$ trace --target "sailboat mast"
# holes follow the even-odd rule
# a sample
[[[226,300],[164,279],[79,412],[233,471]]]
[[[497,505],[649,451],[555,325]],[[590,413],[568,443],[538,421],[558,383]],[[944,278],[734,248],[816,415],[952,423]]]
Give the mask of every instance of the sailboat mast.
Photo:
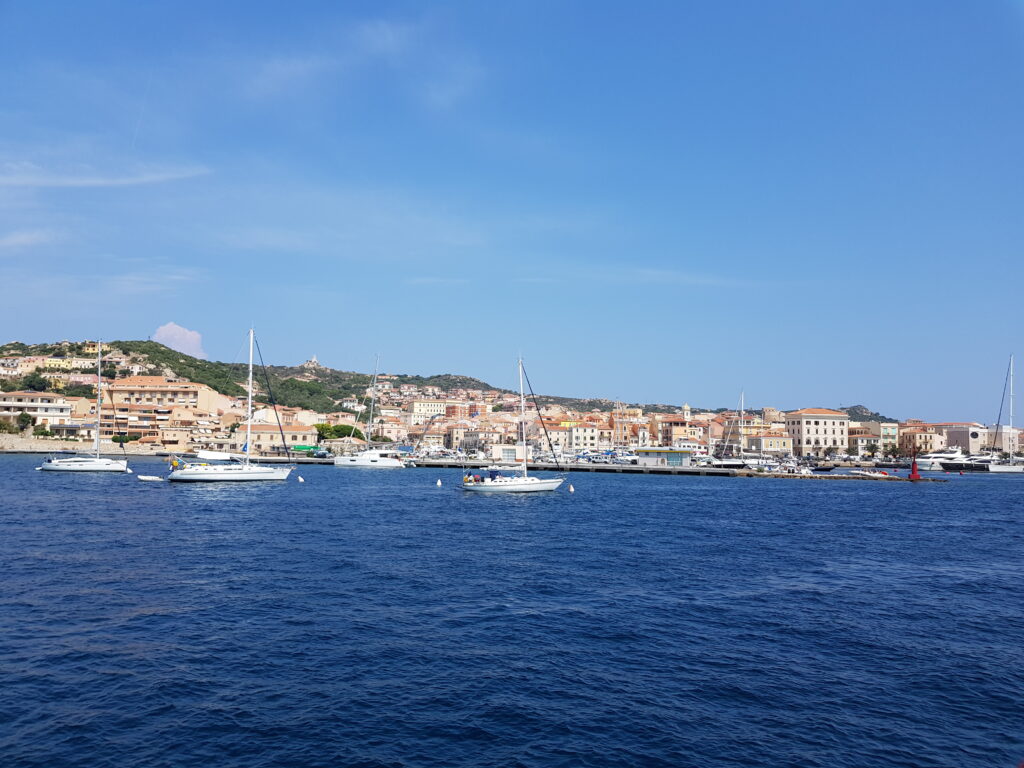
[[[518,361],[518,367],[520,390],[520,443],[523,448],[523,476],[527,474],[526,428],[525,407],[525,398],[523,368],[522,358],[520,357]]]
[[[375,363],[374,374],[371,383],[371,403],[368,416],[366,440],[368,450],[372,448],[372,441],[373,417],[375,405],[376,385],[378,377],[379,365],[379,353],[375,358]]]
[[[743,453],[743,437],[744,433],[743,429],[744,423],[745,399],[745,392],[741,389],[740,400],[740,413],[738,435],[738,452],[741,457]]]
[[[244,462],[247,466],[250,462],[251,448],[251,432],[253,413],[253,366],[254,344],[254,329],[250,327],[249,336],[249,356],[248,369],[247,400],[246,431],[246,445]]]
[[[100,458],[100,438],[101,416],[102,392],[101,365],[102,343],[99,339],[97,342],[97,377],[96,390],[97,394],[96,407],[96,426],[94,436],[94,451],[96,458]]]
[[[1014,457],[1017,452],[1017,435],[1014,431],[1014,356],[1010,354],[1010,463],[1014,464]]]

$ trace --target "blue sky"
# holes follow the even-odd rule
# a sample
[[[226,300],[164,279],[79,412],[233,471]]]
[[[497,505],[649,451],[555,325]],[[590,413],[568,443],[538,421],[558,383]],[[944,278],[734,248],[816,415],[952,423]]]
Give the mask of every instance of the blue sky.
[[[858,2],[595,3],[591,2],[425,3],[0,3],[0,277],[4,285],[2,339],[146,338],[169,321],[198,332],[210,358],[234,361],[251,320],[270,361],[295,364],[314,354],[333,367],[367,370],[378,351],[386,371],[412,373],[462,372],[510,387],[520,351],[539,390],[560,394],[719,406],[735,404],[741,388],[753,406],[794,407],[862,403],[899,417],[992,420],[1008,355],[1019,349],[1024,205],[1024,3]]]

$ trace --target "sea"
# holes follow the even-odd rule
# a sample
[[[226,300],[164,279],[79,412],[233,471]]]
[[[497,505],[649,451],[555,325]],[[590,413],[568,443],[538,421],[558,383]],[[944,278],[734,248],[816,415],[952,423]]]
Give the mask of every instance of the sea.
[[[559,492],[533,495],[472,495],[459,490],[459,469],[364,470],[302,465],[288,482],[199,485],[139,482],[135,475],[36,473],[40,456],[4,455],[0,465],[0,767],[103,768],[202,766],[241,768],[498,766],[999,767],[1024,762],[1024,476],[948,475],[943,483],[711,478],[573,473]],[[133,460],[136,474],[167,474],[159,459]]]

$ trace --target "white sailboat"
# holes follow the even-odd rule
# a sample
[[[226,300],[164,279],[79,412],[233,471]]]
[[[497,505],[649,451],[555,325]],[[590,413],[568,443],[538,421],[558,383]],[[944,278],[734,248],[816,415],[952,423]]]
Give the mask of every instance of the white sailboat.
[[[273,480],[286,480],[294,467],[251,464],[251,428],[253,416],[253,369],[254,329],[249,329],[249,353],[247,409],[246,418],[246,440],[243,454],[233,454],[211,451],[197,451],[197,458],[203,461],[191,462],[174,459],[168,480],[182,482],[217,482]],[[212,461],[226,461],[231,463],[208,463]]]
[[[374,374],[371,384],[371,401],[367,425],[367,449],[363,451],[350,455],[337,456],[334,461],[334,466],[345,467],[381,469],[392,469],[403,468],[407,465],[397,451],[385,449],[374,449],[372,441],[373,421],[379,362],[379,356],[375,362]]]
[[[102,394],[102,343],[97,342],[97,377],[96,422],[94,436],[93,455],[83,456],[59,457],[48,457],[38,469],[46,471],[107,472],[131,473],[127,458],[119,459],[104,458],[100,454],[100,437]]]
[[[482,474],[467,473],[463,479],[463,490],[478,493],[519,493],[549,491],[554,491],[564,482],[564,478],[541,478],[529,475],[527,466],[525,398],[523,366],[521,357],[518,362],[520,390],[520,417],[518,446],[522,446],[523,459],[515,475],[503,475],[497,468],[485,469]]]
[[[1015,455],[1018,448],[1016,435],[1013,426],[1014,404],[1014,360],[1011,354],[1009,366],[1009,416],[1008,420],[1010,456],[1008,462],[992,462],[987,464],[987,471],[993,473],[1024,473],[1024,464],[1018,464],[1015,460]]]

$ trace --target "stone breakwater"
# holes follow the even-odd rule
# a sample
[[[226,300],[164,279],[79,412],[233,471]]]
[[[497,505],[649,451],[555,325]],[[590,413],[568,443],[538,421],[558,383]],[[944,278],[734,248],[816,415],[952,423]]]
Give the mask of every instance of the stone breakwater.
[[[90,452],[92,448],[92,441],[60,440],[5,434],[0,436],[0,452],[13,453],[48,453],[60,451]],[[141,456],[155,456],[159,448],[147,445],[140,445],[133,442],[125,445],[125,451],[128,455]],[[122,454],[121,446],[106,440],[101,442],[101,452],[105,454]]]

